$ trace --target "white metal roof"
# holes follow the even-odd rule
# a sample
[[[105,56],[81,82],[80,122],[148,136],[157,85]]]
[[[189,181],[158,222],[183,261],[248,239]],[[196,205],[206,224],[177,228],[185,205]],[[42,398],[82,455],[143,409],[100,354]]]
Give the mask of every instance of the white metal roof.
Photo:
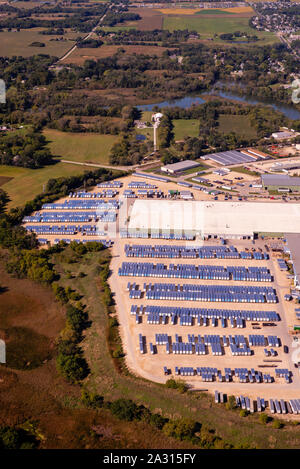
[[[291,204],[272,202],[268,203],[240,202],[186,201],[175,200],[135,200],[130,217],[129,229],[150,229],[194,231],[205,234],[228,235],[251,235],[255,232],[269,232],[300,233],[300,204]]]

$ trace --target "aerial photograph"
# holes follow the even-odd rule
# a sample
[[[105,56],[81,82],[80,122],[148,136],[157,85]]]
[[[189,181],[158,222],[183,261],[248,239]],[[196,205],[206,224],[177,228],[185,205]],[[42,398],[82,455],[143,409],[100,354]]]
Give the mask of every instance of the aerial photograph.
[[[204,454],[230,454],[232,450],[261,450],[268,455],[276,450],[300,450],[300,0],[205,0],[0,0],[0,450],[36,450],[20,454],[53,454],[58,450],[79,450],[85,464],[97,454],[97,465],[122,465],[126,467],[167,464],[202,465]]]

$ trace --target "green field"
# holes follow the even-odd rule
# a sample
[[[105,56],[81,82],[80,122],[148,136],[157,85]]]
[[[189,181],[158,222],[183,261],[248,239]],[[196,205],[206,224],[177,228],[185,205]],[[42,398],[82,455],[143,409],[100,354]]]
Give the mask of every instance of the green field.
[[[72,161],[89,163],[104,164],[109,164],[109,157],[110,149],[117,140],[119,136],[111,135],[106,135],[91,133],[80,134],[80,133],[63,132],[51,129],[47,129],[43,132],[49,143],[50,148],[53,155],[61,157],[64,159]]]
[[[249,27],[249,18],[237,17],[231,16],[227,18],[222,17],[216,18],[201,17],[201,15],[184,17],[184,16],[168,16],[163,18],[163,29],[166,29],[172,32],[173,31],[181,29],[182,30],[186,29],[192,31],[197,31],[204,40],[207,37],[213,37],[214,34],[231,33],[238,31],[249,33],[249,34],[258,36],[260,40],[258,43],[269,44],[279,41],[278,40],[274,33],[257,31]]]
[[[242,115],[219,115],[219,124],[218,131],[225,133],[235,132],[239,135],[243,135],[246,137],[257,137],[257,133],[255,129],[251,125],[248,116]]]
[[[39,169],[31,169],[9,166],[0,166],[0,182],[2,189],[8,192],[11,199],[9,207],[17,206],[21,205],[30,200],[43,191],[43,186],[51,178],[65,177],[82,174],[85,171],[91,171],[96,169],[96,168],[65,163],[60,162],[58,158],[56,164]],[[107,164],[111,146],[117,141],[117,136],[94,134],[78,134],[66,133],[50,129],[45,129],[44,134],[49,142],[50,149],[55,157],[58,156],[64,159],[79,162],[92,162],[98,164]]]
[[[9,204],[9,208],[24,205],[25,202],[30,200],[43,191],[43,185],[51,178],[65,177],[82,174],[85,171],[94,169],[81,166],[66,164],[58,162],[57,164],[45,167],[41,169],[31,169],[8,166],[0,166],[0,178],[13,178],[0,187],[7,192],[11,200]]]
[[[196,119],[175,119],[173,120],[175,140],[183,140],[185,136],[192,137],[198,137],[199,135],[199,121]]]
[[[46,54],[58,57],[62,56],[66,52],[76,43],[70,39],[75,39],[78,35],[77,33],[67,32],[63,37],[68,40],[60,41],[50,41],[58,36],[42,35],[38,33],[44,29],[42,28],[33,28],[31,29],[16,31],[6,31],[0,32],[0,56],[8,57],[19,56],[27,57],[39,54]],[[35,41],[44,43],[46,47],[33,47],[29,45]]]

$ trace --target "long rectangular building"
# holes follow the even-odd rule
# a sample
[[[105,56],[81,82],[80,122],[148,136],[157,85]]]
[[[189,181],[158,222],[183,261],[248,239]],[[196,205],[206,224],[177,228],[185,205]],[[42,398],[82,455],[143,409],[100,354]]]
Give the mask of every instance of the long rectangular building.
[[[286,175],[266,174],[262,174],[261,179],[263,187],[268,190],[284,190],[294,192],[300,192],[300,177],[293,177]]]
[[[202,237],[216,236],[226,238],[239,238],[244,237],[251,238],[257,233],[300,233],[300,204],[239,202],[186,201],[172,200],[136,200],[133,205],[128,228],[130,232],[140,231],[157,232],[184,233]]]

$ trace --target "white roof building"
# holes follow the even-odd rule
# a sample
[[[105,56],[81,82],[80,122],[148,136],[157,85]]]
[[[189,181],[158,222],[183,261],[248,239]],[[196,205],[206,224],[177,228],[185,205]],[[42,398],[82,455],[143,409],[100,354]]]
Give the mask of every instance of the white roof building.
[[[130,216],[129,230],[150,230],[193,232],[197,235],[202,236],[215,235],[229,238],[252,237],[254,233],[300,233],[300,204],[291,204],[272,202],[267,203],[241,202],[185,201],[175,200],[135,200]]]

